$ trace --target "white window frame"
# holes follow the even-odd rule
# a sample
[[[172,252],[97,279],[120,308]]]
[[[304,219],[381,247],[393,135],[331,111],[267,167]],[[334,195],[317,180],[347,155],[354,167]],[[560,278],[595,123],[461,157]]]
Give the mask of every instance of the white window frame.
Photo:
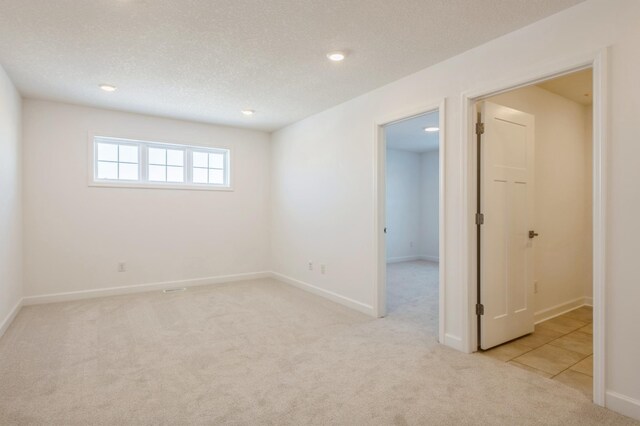
[[[102,187],[107,187],[161,189],[179,189],[202,190],[233,191],[232,182],[232,156],[231,149],[227,147],[214,147],[202,145],[190,145],[117,137],[89,134],[89,171],[88,182],[89,186]],[[139,163],[139,180],[97,179],[97,143],[108,143],[135,146],[139,149],[138,155]],[[148,181],[149,158],[148,153],[149,148],[176,149],[184,152],[184,182]],[[201,152],[223,154],[225,159],[224,170],[225,184],[193,183],[193,152]]]

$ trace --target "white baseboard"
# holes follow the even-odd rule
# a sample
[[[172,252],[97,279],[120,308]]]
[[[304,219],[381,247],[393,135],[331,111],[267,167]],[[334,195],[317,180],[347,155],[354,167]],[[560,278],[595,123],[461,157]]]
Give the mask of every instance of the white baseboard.
[[[245,273],[203,278],[172,281],[106,288],[40,295],[24,297],[20,302],[20,306],[70,301],[102,297],[162,290],[179,287],[191,287],[257,279],[270,277],[328,299],[371,316],[375,316],[373,307],[340,295],[278,273],[265,271],[263,272]],[[2,331],[9,324],[19,309],[18,305],[2,325]]]
[[[2,337],[13,321],[17,315],[21,308],[23,304],[23,300],[21,297],[17,302],[9,313],[0,324],[0,337]]]
[[[640,420],[640,401],[612,391],[607,391],[605,398],[606,402],[605,403],[606,408],[632,418]]]
[[[412,256],[394,257],[387,259],[387,263],[396,263],[412,261],[420,260],[424,260],[434,262],[439,262],[439,257],[427,255],[416,255]]]
[[[162,282],[105,288],[92,290],[87,290],[59,293],[23,297],[23,305],[29,305],[69,301],[101,297],[161,290],[179,287],[191,287],[216,284],[239,281],[264,278],[272,276],[270,272],[254,272],[193,279]]]
[[[271,272],[271,276],[275,279],[298,288],[322,297],[373,317],[376,317],[373,307],[349,298],[302,281],[297,280],[276,272]]]
[[[535,325],[542,322],[564,314],[575,309],[586,305],[591,306],[592,302],[591,298],[580,297],[570,301],[566,302],[535,312],[534,317]]]
[[[420,256],[416,255],[412,256],[392,257],[387,259],[387,263],[396,263],[412,261],[420,260]]]
[[[440,342],[440,343],[457,350],[463,352],[465,352],[462,344],[462,340],[460,337],[452,335],[448,333],[445,333],[444,340],[444,342]]]

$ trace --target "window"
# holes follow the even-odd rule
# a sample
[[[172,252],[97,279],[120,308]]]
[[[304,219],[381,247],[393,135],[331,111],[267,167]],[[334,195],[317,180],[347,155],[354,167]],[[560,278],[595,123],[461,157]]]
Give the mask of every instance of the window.
[[[148,152],[148,172],[149,181],[160,182],[185,182],[185,172],[184,163],[185,151],[178,149],[170,149],[154,147],[149,147]]]
[[[139,141],[105,137],[94,137],[93,142],[93,177],[91,184],[101,186],[158,187],[212,189],[230,189],[230,150],[224,149]]]
[[[226,161],[224,153],[214,153],[202,151],[193,151],[193,183],[217,184],[219,185],[224,184],[225,176],[225,165]]]
[[[116,180],[139,180],[139,146],[121,143],[107,143],[97,142],[97,171],[96,176],[99,179]]]

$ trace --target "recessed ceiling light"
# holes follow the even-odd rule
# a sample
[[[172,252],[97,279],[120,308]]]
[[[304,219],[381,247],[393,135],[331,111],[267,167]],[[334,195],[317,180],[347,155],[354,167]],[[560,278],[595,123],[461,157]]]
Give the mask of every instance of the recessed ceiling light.
[[[327,54],[327,58],[335,62],[339,62],[344,60],[346,56],[346,53],[341,51],[335,51]]]
[[[426,132],[435,132],[439,131],[439,128],[437,127],[425,127],[424,130]]]
[[[255,111],[250,109],[246,109],[241,111],[243,115],[249,116],[253,115],[255,112]]]
[[[117,90],[116,86],[111,85],[107,84],[102,84],[100,85],[99,86],[101,90],[108,92],[113,92]]]

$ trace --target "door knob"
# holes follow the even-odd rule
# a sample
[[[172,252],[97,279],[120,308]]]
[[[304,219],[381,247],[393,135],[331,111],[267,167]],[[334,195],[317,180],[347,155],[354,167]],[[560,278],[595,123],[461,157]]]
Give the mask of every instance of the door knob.
[[[529,238],[532,239],[537,236],[539,236],[539,234],[532,230],[530,230],[528,234]]]

